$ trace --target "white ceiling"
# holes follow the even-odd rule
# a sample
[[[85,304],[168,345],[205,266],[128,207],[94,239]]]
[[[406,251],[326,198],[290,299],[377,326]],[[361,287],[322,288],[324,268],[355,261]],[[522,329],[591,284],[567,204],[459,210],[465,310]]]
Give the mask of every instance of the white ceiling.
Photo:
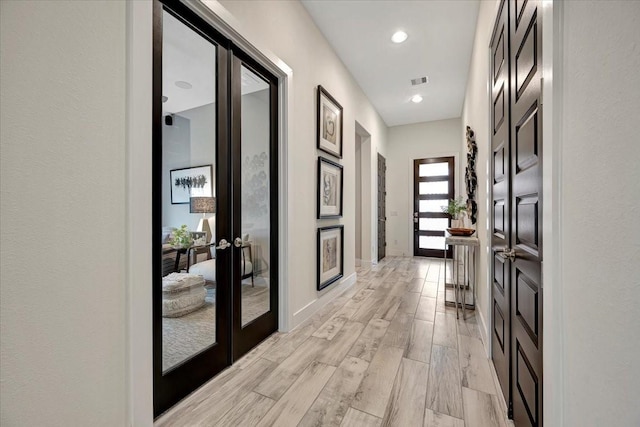
[[[301,0],[319,28],[361,87],[388,126],[398,125],[460,117],[466,85],[479,5],[479,0],[418,0],[410,1],[356,0]],[[404,30],[409,36],[405,43],[395,44],[389,39],[396,30]],[[428,75],[429,83],[412,87],[411,79]],[[415,104],[409,100],[415,93],[423,96],[423,103]]]

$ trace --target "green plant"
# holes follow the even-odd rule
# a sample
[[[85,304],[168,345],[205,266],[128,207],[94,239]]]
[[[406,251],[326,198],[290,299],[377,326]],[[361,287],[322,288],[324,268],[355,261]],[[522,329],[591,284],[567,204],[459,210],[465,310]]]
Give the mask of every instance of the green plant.
[[[185,223],[181,227],[173,231],[172,236],[169,242],[172,246],[176,247],[185,248],[190,246],[192,242],[191,234]]]
[[[452,219],[460,219],[459,217],[461,213],[466,213],[467,207],[465,202],[464,202],[462,196],[457,199],[450,199],[448,206],[442,206],[442,212],[446,213],[450,215]]]

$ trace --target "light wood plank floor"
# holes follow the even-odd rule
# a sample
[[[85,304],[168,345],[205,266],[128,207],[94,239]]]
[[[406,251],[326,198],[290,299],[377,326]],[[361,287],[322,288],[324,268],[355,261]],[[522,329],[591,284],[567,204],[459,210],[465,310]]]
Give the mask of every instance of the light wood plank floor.
[[[503,402],[499,396],[490,362],[485,355],[477,320],[471,311],[465,320],[455,318],[455,309],[444,306],[444,265],[441,260],[390,256],[377,265],[357,268],[357,283],[292,332],[274,334],[231,367],[189,396],[157,420],[155,426],[460,426],[499,427],[512,425],[505,417]]]

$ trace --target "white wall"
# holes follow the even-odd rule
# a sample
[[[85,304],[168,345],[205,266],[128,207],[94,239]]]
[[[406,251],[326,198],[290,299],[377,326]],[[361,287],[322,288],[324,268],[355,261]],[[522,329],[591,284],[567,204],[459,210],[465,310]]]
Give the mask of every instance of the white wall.
[[[488,249],[491,239],[491,235],[487,218],[488,200],[488,161],[491,144],[490,135],[490,119],[488,114],[490,102],[488,93],[489,71],[489,45],[499,2],[495,0],[481,2],[479,11],[471,63],[462,114],[461,133],[459,137],[461,154],[460,171],[462,178],[467,164],[466,157],[467,150],[466,135],[466,126],[470,126],[474,130],[478,149],[476,164],[476,170],[478,182],[476,193],[476,199],[478,207],[478,219],[475,226],[480,243],[477,284],[477,312],[480,313],[482,325],[481,329],[487,346],[491,319],[489,310],[491,295],[490,282],[487,277],[488,267]],[[461,187],[466,199],[466,189],[463,178]]]
[[[0,280],[0,423],[4,426],[53,426],[68,425],[121,426],[126,424],[128,395],[127,353],[126,244],[125,216],[127,201],[125,183],[126,18],[124,2],[78,2],[4,1],[0,3],[0,89],[1,257]]]
[[[336,285],[321,293],[316,292],[316,227],[340,223],[345,225],[344,278],[353,277],[355,270],[355,123],[356,119],[371,135],[373,153],[371,161],[375,159],[377,151],[384,152],[387,130],[384,123],[315,25],[303,6],[297,2],[251,1],[222,1],[221,3],[236,20],[241,33],[243,28],[253,37],[258,37],[261,45],[283,60],[293,70],[290,118],[294,122],[293,133],[289,135],[288,156],[292,160],[289,175],[290,208],[289,213],[289,233],[294,237],[295,246],[289,249],[290,305],[295,314],[293,327],[328,300],[320,297]],[[344,167],[344,214],[341,220],[316,220],[316,181],[317,157],[322,153],[316,150],[315,130],[316,90],[317,85],[322,85],[344,106],[343,157],[340,162]]]
[[[459,185],[460,142],[460,133],[461,123],[460,118],[399,126],[389,128],[387,171],[387,255],[394,256],[402,255],[413,256],[413,160],[424,158],[446,156],[455,156],[456,171],[455,180],[455,191],[456,197],[460,196]]]
[[[620,426],[640,425],[640,368],[638,362],[640,351],[640,334],[638,330],[640,315],[640,228],[638,218],[640,210],[640,142],[638,136],[640,117],[640,2],[611,1],[607,2],[565,2],[563,20],[561,110],[561,174],[560,178],[561,206],[560,256],[562,261],[561,283],[563,295],[564,331],[564,424],[591,426],[603,425]]]

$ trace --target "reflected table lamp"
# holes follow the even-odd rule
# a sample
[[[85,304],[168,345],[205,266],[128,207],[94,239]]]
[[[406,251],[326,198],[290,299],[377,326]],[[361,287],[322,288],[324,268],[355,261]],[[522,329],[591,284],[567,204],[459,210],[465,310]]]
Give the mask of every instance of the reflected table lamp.
[[[202,213],[203,215],[199,222],[198,227],[196,231],[206,232],[206,241],[209,242],[211,241],[212,231],[209,225],[209,222],[205,216],[208,213],[215,213],[216,209],[216,204],[215,197],[190,197],[190,213]]]

